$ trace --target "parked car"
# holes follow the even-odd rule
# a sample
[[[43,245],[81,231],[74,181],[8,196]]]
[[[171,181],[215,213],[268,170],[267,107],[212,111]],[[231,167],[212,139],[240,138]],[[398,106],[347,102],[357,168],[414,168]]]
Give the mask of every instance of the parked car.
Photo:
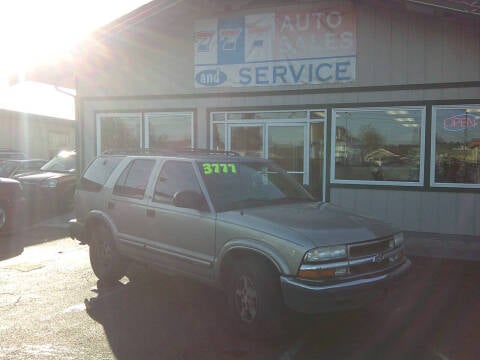
[[[13,179],[5,178],[0,178],[0,234],[3,235],[9,234],[20,229],[23,224],[24,219],[25,199],[23,195],[21,184],[17,181]]]
[[[288,310],[309,313],[331,312],[363,306],[375,300],[409,268],[411,262],[405,257],[402,233],[379,221],[357,215],[330,204],[317,201],[290,175],[269,160],[205,151],[166,155],[106,155],[96,158],[83,173],[76,191],[74,205],[76,219],[70,222],[71,236],[89,245],[90,260],[94,273],[103,282],[115,282],[124,276],[130,260],[138,261],[169,274],[185,275],[224,289],[228,312],[234,326],[243,333],[261,336],[281,331]]]
[[[0,164],[5,161],[15,159],[25,159],[25,154],[19,151],[11,149],[7,149],[4,148],[0,149]]]
[[[59,154],[52,158],[37,171],[21,174],[13,177],[22,184],[30,215],[37,216],[49,215],[65,211],[71,208],[72,206],[76,180],[76,155],[75,151],[61,151]]]
[[[40,170],[40,168],[48,161],[43,159],[20,159],[16,160],[8,160],[0,164],[0,177],[13,177],[17,175]]]

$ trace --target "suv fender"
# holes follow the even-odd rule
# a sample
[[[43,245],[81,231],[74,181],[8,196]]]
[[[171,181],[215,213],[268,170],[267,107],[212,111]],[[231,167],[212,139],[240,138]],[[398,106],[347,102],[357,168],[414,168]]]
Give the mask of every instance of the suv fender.
[[[114,240],[116,242],[118,232],[116,226],[106,214],[100,211],[96,210],[91,210],[93,211],[90,211],[87,217],[85,222],[85,226],[86,234],[88,234],[88,232],[91,227],[96,222],[101,222],[105,224],[109,229],[110,230]],[[87,243],[87,245],[89,240],[88,236],[84,236]]]
[[[218,280],[222,281],[225,274],[225,270],[229,269],[229,265],[232,261],[235,262],[235,256],[252,255],[262,257],[269,262],[277,270],[279,274],[286,274],[290,273],[288,265],[280,254],[272,247],[262,241],[251,239],[237,239],[228,241],[220,251],[218,255],[218,259],[215,264],[215,271]]]

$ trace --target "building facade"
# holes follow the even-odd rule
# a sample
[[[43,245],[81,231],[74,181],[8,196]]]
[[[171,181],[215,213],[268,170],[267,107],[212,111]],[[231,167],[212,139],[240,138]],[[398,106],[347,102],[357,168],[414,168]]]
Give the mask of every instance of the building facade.
[[[76,71],[77,80],[78,150],[82,167],[102,152],[114,149],[145,149],[187,147],[222,149],[273,159],[309,188],[319,198],[392,223],[408,231],[480,237],[480,16],[452,12],[432,7],[414,6],[408,1],[254,1],[179,1],[155,1],[113,24],[88,42],[82,49]]]
[[[0,148],[5,149],[11,149],[23,152],[28,158],[34,158],[49,159],[61,150],[70,150],[75,149],[75,144],[76,122],[71,120],[13,111],[7,110],[0,110],[0,121],[1,125],[0,140]]]

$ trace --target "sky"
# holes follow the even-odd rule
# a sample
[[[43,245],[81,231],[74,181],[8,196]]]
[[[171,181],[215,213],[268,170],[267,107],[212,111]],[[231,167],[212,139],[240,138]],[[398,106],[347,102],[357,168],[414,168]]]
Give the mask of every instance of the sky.
[[[74,101],[72,96],[57,91],[51,86],[30,82],[24,82],[11,86],[7,83],[9,76],[16,73],[20,74],[24,71],[37,65],[45,64],[68,54],[87,35],[98,28],[147,3],[152,0],[0,0],[0,44],[1,48],[0,65],[0,108],[10,110],[30,112],[45,115],[73,119],[74,113],[73,105]]]

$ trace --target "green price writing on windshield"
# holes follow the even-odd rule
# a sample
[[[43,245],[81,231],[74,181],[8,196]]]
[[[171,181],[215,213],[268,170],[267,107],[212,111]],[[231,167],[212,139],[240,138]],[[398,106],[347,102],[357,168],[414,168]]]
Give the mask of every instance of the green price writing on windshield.
[[[202,163],[204,175],[226,173],[224,174],[231,173],[237,173],[236,165],[232,163]]]

